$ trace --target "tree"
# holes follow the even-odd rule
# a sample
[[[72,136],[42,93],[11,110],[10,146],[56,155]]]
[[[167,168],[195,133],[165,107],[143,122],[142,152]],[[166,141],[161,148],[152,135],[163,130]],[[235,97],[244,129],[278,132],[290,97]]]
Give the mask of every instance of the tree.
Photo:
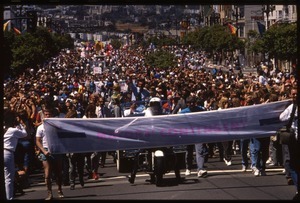
[[[114,49],[120,49],[122,45],[122,42],[120,40],[116,39],[112,39],[110,44],[111,44]]]
[[[145,64],[151,67],[158,67],[164,69],[166,69],[170,67],[175,66],[175,55],[167,51],[159,50],[154,52],[153,52],[147,55],[146,54],[145,60]]]
[[[261,53],[263,52],[263,48],[262,44],[263,42],[260,35],[257,31],[253,30],[250,30],[248,33],[248,40],[247,38],[245,45],[246,43],[246,47],[249,52],[253,52],[255,54]]]
[[[227,27],[228,26],[224,26],[217,24],[215,24],[215,25],[198,29],[192,32],[189,32],[183,40],[183,43],[187,45],[191,45],[196,48],[199,48],[205,51],[212,53],[218,51],[218,52],[223,51],[233,51],[236,49],[242,49],[244,48],[244,44],[242,40],[241,40],[237,37],[235,35],[231,34]]]
[[[183,43],[187,45],[191,45],[192,47],[200,49],[207,52],[211,55],[212,55],[216,52],[221,53],[221,57],[224,58],[224,56],[223,56],[225,52],[232,52],[236,50],[243,50],[245,46],[245,43],[235,35],[231,34],[231,33],[227,26],[223,26],[218,24],[215,24],[215,25],[208,27],[201,28],[189,33],[184,37],[183,42]]]
[[[28,68],[37,69],[38,65],[41,65],[45,62],[50,58],[58,54],[62,48],[71,48],[74,46],[73,39],[68,35],[65,36],[51,33],[45,28],[40,27],[33,33],[27,33],[20,35],[12,37],[10,32],[5,33],[4,41],[7,45],[7,49],[8,59],[5,63],[9,64],[10,69],[6,74],[19,74],[23,72]]]
[[[275,58],[275,63],[276,65],[278,60],[286,60],[295,63],[297,59],[297,28],[296,24],[282,23],[284,24],[274,24],[264,33],[262,37],[255,31],[249,31],[248,35],[250,40],[247,41],[247,46],[248,50],[256,54],[261,53],[263,54],[268,53],[270,58]]]
[[[13,43],[15,40],[16,35],[11,30],[10,32],[6,31],[4,33],[3,49],[4,51],[2,52],[4,61],[2,62],[4,69],[3,73],[7,73],[9,72],[9,68],[11,65],[13,59],[12,55],[12,51]]]
[[[285,23],[281,24],[276,24],[272,26],[265,32],[262,40],[263,42],[263,50],[267,53],[269,53],[269,57],[272,58],[276,57],[274,58],[281,60],[296,61],[297,57],[297,28],[296,24],[292,24]]]

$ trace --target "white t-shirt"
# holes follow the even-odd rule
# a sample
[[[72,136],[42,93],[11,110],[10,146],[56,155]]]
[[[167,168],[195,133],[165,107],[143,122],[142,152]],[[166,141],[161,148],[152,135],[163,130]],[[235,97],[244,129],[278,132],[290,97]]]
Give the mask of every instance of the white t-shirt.
[[[49,148],[48,145],[48,144],[45,132],[44,125],[45,124],[40,124],[42,125],[39,125],[36,131],[36,137],[40,137],[42,140],[42,144],[43,148]]]
[[[263,84],[261,85],[266,85],[267,81],[267,80],[264,76],[260,75],[258,79],[259,83]]]

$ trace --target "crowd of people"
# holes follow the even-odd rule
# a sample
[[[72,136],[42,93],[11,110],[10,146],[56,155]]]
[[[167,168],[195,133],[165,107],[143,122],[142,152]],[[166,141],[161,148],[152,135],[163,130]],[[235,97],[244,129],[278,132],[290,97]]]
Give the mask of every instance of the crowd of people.
[[[4,110],[18,112],[26,126],[27,137],[19,139],[15,154],[16,158],[15,162],[17,170],[25,172],[27,178],[38,167],[44,167],[45,173],[45,180],[48,191],[47,199],[52,199],[51,178],[48,170],[53,162],[48,160],[59,160],[62,176],[56,175],[58,187],[58,196],[63,198],[62,185],[70,186],[70,190],[75,188],[74,178],[78,175],[82,187],[84,186],[83,175],[84,166],[89,172],[89,178],[98,179],[98,171],[99,163],[104,167],[106,153],[74,154],[67,154],[61,157],[52,157],[47,150],[47,144],[42,141],[43,134],[40,129],[42,125],[43,118],[50,116],[64,118],[83,118],[120,117],[126,116],[144,111],[149,100],[154,97],[160,98],[162,102],[163,113],[167,114],[182,113],[187,106],[195,105],[206,111],[265,103],[288,99],[292,98],[291,91],[297,88],[296,72],[295,68],[290,72],[285,72],[277,68],[271,63],[263,63],[257,64],[257,70],[246,74],[242,70],[235,70],[233,65],[227,62],[218,66],[210,62],[204,51],[196,50],[187,46],[166,46],[161,48],[172,53],[176,56],[176,66],[167,68],[150,67],[145,64],[145,56],[150,52],[158,50],[152,47],[148,49],[127,47],[120,49],[115,49],[111,46],[105,46],[102,50],[98,51],[89,46],[83,45],[72,50],[62,50],[58,56],[52,58],[36,69],[30,67],[21,75],[14,78],[9,77],[4,79]],[[208,173],[203,168],[203,154],[206,158],[214,156],[215,150],[219,151],[220,161],[224,161],[227,166],[231,165],[233,149],[238,148],[242,157],[241,167],[244,172],[250,166],[255,176],[266,175],[265,170],[269,158],[284,166],[289,160],[285,159],[283,163],[279,155],[274,152],[273,141],[269,137],[265,138],[252,138],[248,140],[237,140],[219,143],[201,143],[195,145],[197,153],[198,177],[202,177]],[[193,145],[188,147],[186,175],[191,175],[191,153],[194,149]],[[38,153],[45,155],[40,157],[42,164],[36,158]],[[287,179],[291,176],[286,167]],[[251,165],[248,160],[250,154]]]

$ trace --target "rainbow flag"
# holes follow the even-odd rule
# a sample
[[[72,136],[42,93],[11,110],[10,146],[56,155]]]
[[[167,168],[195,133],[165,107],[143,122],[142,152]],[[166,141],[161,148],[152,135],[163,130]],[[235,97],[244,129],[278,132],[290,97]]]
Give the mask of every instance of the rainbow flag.
[[[3,31],[5,31],[7,27],[10,22],[10,20],[7,21],[7,22],[3,24]]]
[[[15,27],[13,27],[13,31],[14,30],[16,34],[20,35],[21,34],[20,30],[19,30]]]
[[[227,24],[232,34],[236,34],[237,28],[233,25],[230,23]]]

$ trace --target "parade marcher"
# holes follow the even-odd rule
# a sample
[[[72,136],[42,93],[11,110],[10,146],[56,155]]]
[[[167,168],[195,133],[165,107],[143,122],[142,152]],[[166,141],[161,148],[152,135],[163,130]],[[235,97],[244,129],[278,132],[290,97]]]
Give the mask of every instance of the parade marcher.
[[[25,175],[24,176],[25,178],[23,186],[28,188],[29,184],[29,180],[30,168],[33,164],[34,152],[34,141],[35,129],[31,120],[28,116],[25,110],[21,110],[23,111],[18,112],[19,116],[23,123],[25,123],[26,127],[27,136],[18,140],[18,143],[15,154],[16,156],[16,162],[18,166],[19,170],[20,170],[24,171]]]
[[[187,107],[185,102],[186,98],[190,95],[190,92],[185,90],[182,90],[181,94],[180,92],[178,96],[180,97],[174,98],[179,100],[177,102],[172,112],[172,114],[176,114],[181,110]]]
[[[289,160],[290,171],[291,177],[294,183],[296,189],[296,193],[294,197],[293,196],[293,200],[300,200],[300,193],[299,195],[300,189],[300,139],[298,133],[298,105],[297,90],[298,89],[294,88],[290,90],[290,95],[293,101],[293,103],[291,104],[280,114],[279,119],[282,121],[286,121],[290,119],[293,109],[293,108],[297,108],[293,111],[295,111],[294,119],[292,120],[291,129],[292,132],[290,140],[288,144],[289,151],[290,155],[290,162]]]
[[[114,84],[113,87],[113,94],[111,96],[111,100],[112,110],[114,117],[120,117],[122,116],[121,109],[121,104],[120,102],[122,98],[121,99],[120,86],[119,84]]]
[[[266,161],[268,160],[269,154],[269,149],[270,137],[260,137],[258,138],[250,138],[250,142],[249,146],[250,150],[251,168],[253,173],[255,177],[262,176],[266,176]],[[258,92],[254,92],[251,96],[252,96],[253,105],[260,104],[258,95],[256,93]]]
[[[249,161],[248,157],[249,145],[249,139],[240,139],[240,152],[242,160],[241,161],[242,167],[242,171],[245,172],[246,172],[248,167],[249,167]],[[241,105],[240,98],[236,96],[232,98],[232,107],[239,107]]]
[[[88,177],[89,179],[93,178],[94,180],[98,180],[99,178],[98,172],[99,164],[100,152],[92,152],[88,153],[85,153],[86,163],[86,168],[88,172]],[[90,104],[86,107],[85,114],[83,117],[84,118],[97,118],[96,110],[96,106],[94,104]],[[104,103],[104,100],[101,96],[99,99],[99,102],[103,101]],[[100,110],[99,110],[100,112],[102,111]],[[101,97],[101,101],[100,99]]]
[[[14,198],[14,189],[15,191],[14,184],[16,172],[15,165],[14,151],[15,152],[18,140],[18,139],[23,138],[27,136],[27,133],[25,129],[26,126],[14,111],[8,110],[4,113],[4,137],[3,139],[4,143],[3,148],[4,146],[4,175],[5,181],[6,199],[9,200],[13,200]]]
[[[193,148],[195,147],[196,156],[197,170],[197,174],[198,178],[207,176],[207,170],[204,169],[204,167],[205,159],[208,154],[208,149],[206,144],[204,143],[198,143],[194,145],[187,145],[186,152],[186,171],[185,175],[190,175],[191,173],[193,157]],[[205,111],[205,108],[196,105],[196,100],[192,96],[188,96],[185,101],[187,106],[187,107],[181,110],[179,113],[182,114],[186,113],[195,112]]]
[[[149,100],[150,94],[149,89],[148,91],[145,87],[145,80],[143,79],[138,79],[137,84],[138,85],[133,84],[131,85],[132,93],[132,101],[147,101],[148,98]]]
[[[84,187],[84,177],[83,179],[84,174],[85,156],[85,154],[83,153],[67,153],[67,156],[69,160],[69,173],[70,185],[70,189],[73,190],[75,189],[75,182],[76,177],[79,177],[79,181],[81,186]],[[73,104],[71,101],[67,101],[66,104],[68,110],[65,116],[65,118],[77,118],[77,113]]]
[[[140,152],[143,151],[147,151],[147,155],[148,157],[147,159],[149,163],[149,165],[148,167],[150,171],[152,168],[152,152],[157,149],[151,148],[147,148],[149,149],[141,150],[136,153],[134,160],[133,168],[132,169],[131,174],[128,178],[128,181],[132,184],[134,183],[137,171],[138,171],[138,157]],[[163,110],[162,107],[161,99],[157,97],[152,97],[149,102],[149,106],[145,111],[145,116],[148,117],[159,115],[162,115]],[[175,167],[174,169],[176,178],[178,182],[181,182],[180,171],[180,170],[177,163],[175,163]],[[149,183],[154,183],[155,181],[155,177],[153,173],[149,173],[150,177]],[[163,147],[164,148],[160,148],[162,151],[167,150],[169,150],[169,148],[167,149]]]
[[[106,118],[115,116],[116,117],[121,117],[120,94],[120,88],[118,84],[116,85],[114,85],[113,88],[114,92],[112,96],[112,100],[114,104],[113,110],[113,114],[110,110],[105,103],[105,99],[102,97],[101,96],[99,97],[97,102],[96,103],[96,111],[95,109],[96,117],[99,118]],[[100,166],[103,168],[105,166],[106,156],[108,152],[95,152],[93,155],[94,163],[99,166],[99,158],[100,160]],[[97,173],[93,173],[93,177],[94,179],[98,179],[99,177]]]
[[[232,140],[230,141],[223,141],[222,144],[223,148],[223,152],[224,158],[223,159],[226,165],[229,166],[232,164],[232,148],[233,142]],[[221,109],[225,109],[229,107],[229,96],[227,91],[225,94],[224,92],[219,102],[219,110]]]
[[[46,136],[44,125],[44,123],[42,123],[42,124],[38,126],[36,133],[36,145],[40,151],[39,158],[42,161],[44,169],[44,176],[48,194],[45,200],[51,200],[53,199],[52,188],[52,173],[54,172],[56,179],[56,183],[58,187],[58,197],[63,199],[64,195],[62,191],[62,155],[58,154],[51,154],[48,150],[49,148]],[[53,116],[53,109],[49,109],[49,107],[44,109],[43,110],[44,118],[49,118]]]

